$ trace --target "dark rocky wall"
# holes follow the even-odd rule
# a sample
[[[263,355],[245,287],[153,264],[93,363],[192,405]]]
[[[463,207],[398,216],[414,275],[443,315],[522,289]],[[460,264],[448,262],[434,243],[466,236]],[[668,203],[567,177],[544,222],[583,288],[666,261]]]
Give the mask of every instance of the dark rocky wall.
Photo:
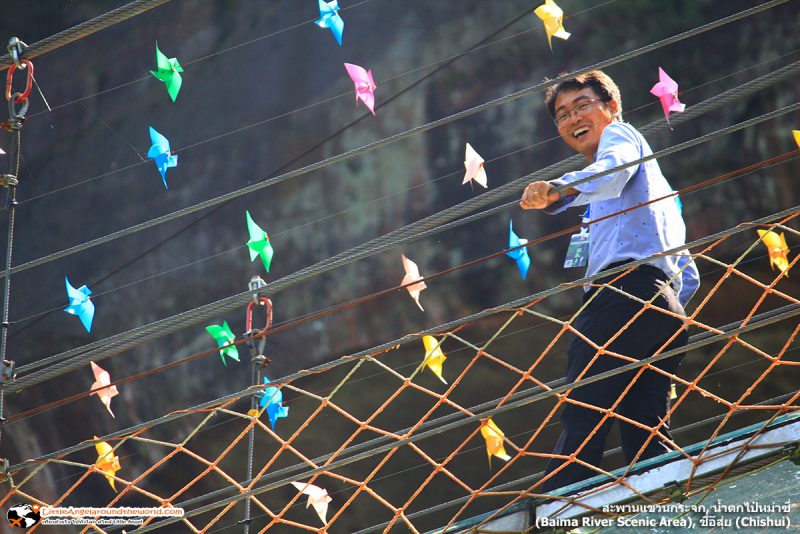
[[[316,3],[186,0],[171,3],[35,60],[37,80],[54,111],[35,95],[23,133],[23,159],[13,263],[25,262],[388,136],[652,42],[749,7],[753,2],[621,0],[604,4],[562,1],[572,38],[548,46],[540,23],[531,13],[499,35],[509,38],[468,54],[351,127],[366,111],[353,103],[352,86],[341,64],[347,60],[374,70],[378,104],[533,6],[529,1],[369,1],[345,11],[344,47],[339,48],[330,33],[306,22],[316,17]],[[461,183],[464,142],[469,141],[487,160],[504,157],[486,164],[492,188],[568,156],[536,94],[207,210],[13,276],[9,355],[20,365],[240,292],[253,273],[274,280],[481,193]],[[280,376],[576,278],[560,268],[567,238],[560,238],[531,249],[532,271],[523,283],[507,258],[498,258],[433,281],[421,297],[427,313],[421,313],[403,291],[294,328],[270,338],[271,376]],[[649,92],[661,65],[679,82],[687,106],[799,58],[797,32],[800,15],[796,1],[607,69],[622,88],[626,120],[640,126],[658,118],[662,111]],[[215,355],[124,386],[114,402],[117,419],[109,418],[91,398],[9,425],[3,432],[3,451],[14,463],[240,389],[250,380],[246,364],[224,368]],[[577,222],[577,212],[551,218],[514,209],[336,270],[273,296],[276,321],[283,322],[398,284],[402,278],[401,252],[415,260],[425,275],[495,252],[504,246],[511,215],[518,234],[531,240]],[[683,197],[690,240],[798,204],[796,160]],[[791,150],[791,130],[800,124],[796,113],[661,160],[662,169],[677,189]],[[0,37],[15,35],[31,43],[124,2],[23,2],[3,1]],[[797,83],[781,84],[685,125],[651,136],[653,148],[662,148],[797,101]],[[213,347],[201,323],[103,362],[114,378],[129,376]],[[6,413],[14,414],[87,389],[92,381],[88,367],[19,394],[7,394]],[[64,314],[64,273],[76,285],[89,283],[98,310],[91,334],[85,334],[76,318]],[[729,283],[702,316],[711,325],[740,319],[752,285]],[[169,57],[178,57],[186,70],[178,102],[171,104],[162,85],[146,72],[153,66],[155,40]],[[276,252],[271,273],[248,261],[244,213],[247,208],[270,235]],[[148,124],[168,137],[180,165],[168,171],[169,190],[165,191],[153,162],[144,158],[149,147]],[[554,332],[538,330],[507,344],[508,357],[526,361],[525,347],[544,345]],[[579,294],[572,292],[546,301],[540,311],[560,316],[574,310]],[[754,238],[748,234],[714,250],[718,259],[732,262]],[[764,280],[771,275],[761,247],[746,271]],[[65,488],[55,472],[48,484],[35,487],[44,500]],[[764,395],[797,387],[796,376],[782,375]],[[237,333],[244,331],[244,310],[223,316]],[[733,370],[719,384],[746,384],[753,376]],[[706,353],[688,356],[686,370],[701,366]],[[542,370],[549,380],[560,376],[560,361]],[[475,339],[489,335],[501,325],[488,320]],[[797,295],[797,283],[791,278],[781,282],[782,291]],[[369,511],[342,529],[370,524]],[[142,446],[142,466],[158,457]],[[704,406],[696,418],[719,412],[718,406]],[[780,325],[766,339],[786,338]],[[713,284],[712,272],[695,304]]]

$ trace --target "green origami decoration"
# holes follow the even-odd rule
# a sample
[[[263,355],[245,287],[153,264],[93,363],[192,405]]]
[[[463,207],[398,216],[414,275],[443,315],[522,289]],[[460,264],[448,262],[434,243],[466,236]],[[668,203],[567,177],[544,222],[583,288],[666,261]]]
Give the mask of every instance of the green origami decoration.
[[[230,344],[235,341],[235,337],[226,321],[221,325],[211,325],[206,327],[206,329],[210,335],[214,338],[219,348]],[[227,357],[240,362],[238,351],[236,345],[231,345],[219,350],[223,365],[227,366],[225,357]]]
[[[180,74],[183,69],[176,58],[169,58],[159,50],[157,43],[156,45],[157,71],[150,71],[156,78],[165,83],[168,92],[173,102],[175,102],[182,84],[182,78]]]
[[[271,262],[274,252],[267,233],[254,222],[249,212],[250,211],[246,211],[246,216],[249,235],[250,239],[247,243],[249,250],[251,261],[254,261],[257,256],[261,258],[267,272],[269,272]]]

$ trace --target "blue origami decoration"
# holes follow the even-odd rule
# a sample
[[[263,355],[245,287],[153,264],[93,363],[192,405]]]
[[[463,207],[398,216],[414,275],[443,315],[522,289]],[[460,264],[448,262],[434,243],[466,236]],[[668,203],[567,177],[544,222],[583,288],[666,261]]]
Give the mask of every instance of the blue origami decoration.
[[[274,430],[277,419],[287,417],[288,415],[289,408],[282,406],[283,397],[280,389],[274,386],[271,386],[264,389],[263,393],[260,400],[259,405],[262,409],[266,407],[266,411],[271,425]],[[270,382],[269,378],[263,377],[264,385]]]
[[[84,285],[77,289],[72,286],[65,275],[66,290],[69,302],[69,306],[64,311],[68,313],[79,317],[87,332],[90,332],[95,310],[94,303],[90,300],[89,296],[92,292]]]
[[[515,260],[519,269],[522,278],[525,279],[530,265],[530,260],[527,248],[523,246],[521,247],[510,251],[505,254]],[[527,243],[527,239],[521,239],[513,232],[513,221],[510,221],[509,230],[509,248],[511,249]]]
[[[318,0],[319,6],[320,18],[314,22],[322,28],[327,28],[331,30],[339,45],[342,46],[342,35],[344,27],[344,21],[338,13],[339,9],[338,2],[337,0],[333,0],[330,2],[326,2],[323,0]]]
[[[152,145],[148,152],[148,158],[153,158],[162,177],[165,189],[168,189],[166,177],[166,172],[168,168],[177,166],[178,155],[170,155],[170,148],[169,141],[151,126],[149,128]]]

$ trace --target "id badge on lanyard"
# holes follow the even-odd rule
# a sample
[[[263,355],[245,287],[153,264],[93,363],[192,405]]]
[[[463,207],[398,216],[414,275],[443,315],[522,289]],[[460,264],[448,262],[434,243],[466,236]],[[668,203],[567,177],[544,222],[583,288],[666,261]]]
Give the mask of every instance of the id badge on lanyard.
[[[574,268],[583,267],[587,265],[589,252],[589,226],[582,226],[579,233],[574,234],[571,236],[564,263],[564,268]],[[590,210],[588,206],[582,217],[582,225],[588,225],[590,218]]]

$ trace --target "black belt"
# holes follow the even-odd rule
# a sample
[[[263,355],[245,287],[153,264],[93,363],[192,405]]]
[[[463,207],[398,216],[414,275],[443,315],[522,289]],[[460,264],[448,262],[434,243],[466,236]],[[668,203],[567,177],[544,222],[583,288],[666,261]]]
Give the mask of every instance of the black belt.
[[[634,270],[640,270],[652,272],[654,274],[658,274],[664,281],[668,281],[670,279],[663,270],[650,264],[642,264],[637,266]],[[600,271],[601,272],[619,267],[632,262],[637,261],[633,259],[626,259],[621,261],[615,262],[609,265]]]
[[[635,267],[630,273],[637,271],[646,272],[656,276],[659,279],[665,282],[669,282],[669,278],[663,270],[650,264],[642,264]],[[605,271],[613,269],[635,261],[634,259],[627,259],[616,262],[610,264],[600,271],[601,273]],[[592,283],[597,284],[601,284],[609,281],[621,275],[624,271],[596,279]],[[600,288],[596,287],[590,287],[588,291],[585,292],[584,301],[590,297],[595,292]]]

